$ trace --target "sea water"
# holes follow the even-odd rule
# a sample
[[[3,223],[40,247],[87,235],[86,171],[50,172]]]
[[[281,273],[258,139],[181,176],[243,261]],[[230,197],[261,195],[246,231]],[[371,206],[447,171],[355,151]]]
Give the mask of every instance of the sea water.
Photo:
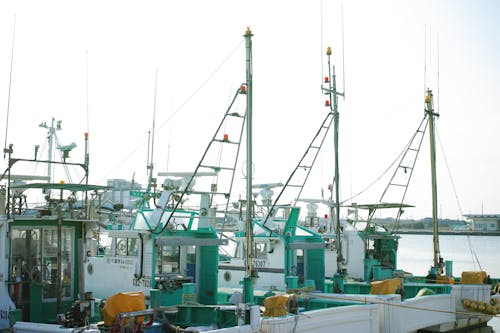
[[[500,236],[480,236],[458,235],[443,235],[439,237],[439,248],[441,256],[445,261],[451,260],[453,263],[453,276],[459,277],[462,271],[471,271],[484,270],[493,278],[500,278]],[[398,268],[419,276],[426,276],[431,265],[433,265],[433,235],[416,235],[404,234],[399,241],[397,264]],[[500,332],[500,317],[495,317],[488,324],[493,328],[494,332]]]

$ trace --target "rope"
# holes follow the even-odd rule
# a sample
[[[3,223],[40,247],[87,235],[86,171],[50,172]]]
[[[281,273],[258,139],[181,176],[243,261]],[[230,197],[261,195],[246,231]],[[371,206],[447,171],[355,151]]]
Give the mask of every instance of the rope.
[[[477,317],[491,317],[500,318],[499,314],[494,315],[482,313],[478,313],[474,312],[474,313],[463,311],[452,311],[435,309],[425,308],[408,305],[391,303],[383,301],[375,300],[369,300],[365,298],[364,300],[355,298],[343,297],[339,298],[330,296],[315,294],[313,298],[326,299],[338,300],[349,301],[367,304],[378,304],[408,309],[426,311],[432,312],[447,313],[458,315],[466,315],[470,316],[473,315],[477,315]]]
[[[449,166],[440,137],[436,127],[436,133],[443,157],[447,170],[450,181],[452,186],[459,211],[460,215],[463,216],[463,215],[459,199],[457,193],[455,185],[452,177],[451,174]],[[476,252],[472,245],[470,238],[470,235],[467,235],[467,240],[470,252],[472,257],[472,261],[475,269],[475,267],[476,261],[478,265],[480,270],[482,270],[482,267],[480,263]]]

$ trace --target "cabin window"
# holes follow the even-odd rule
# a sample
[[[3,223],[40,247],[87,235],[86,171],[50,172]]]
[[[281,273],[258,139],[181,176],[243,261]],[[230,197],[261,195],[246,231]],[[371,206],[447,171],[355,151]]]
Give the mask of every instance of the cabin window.
[[[254,243],[254,246],[253,257],[259,259],[266,259],[267,257],[267,243],[263,242],[256,242],[258,243]],[[246,248],[246,243],[243,243],[243,249],[242,253],[243,257],[246,257],[246,252],[247,246]],[[239,243],[238,246],[240,245]]]
[[[139,240],[135,238],[125,238],[117,237],[116,240],[116,255],[119,256],[136,256],[139,252],[138,248],[139,246]]]
[[[267,243],[266,243],[258,242],[260,243],[255,243],[255,258],[260,259],[266,259],[267,257]]]
[[[161,246],[157,258],[157,265],[159,274],[170,273],[179,273],[180,248],[177,246]]]
[[[113,238],[107,234],[102,232],[99,236],[99,254],[103,254],[109,256],[113,255],[112,254],[112,248],[111,246]]]
[[[13,227],[10,232],[11,242],[10,267],[11,279],[15,282],[36,282],[43,285],[43,299],[54,299],[59,296],[63,298],[72,296],[73,292],[74,271],[73,270],[74,245],[73,228],[62,228],[61,233],[61,241],[59,242],[58,232],[57,227],[34,228],[24,227]],[[15,301],[20,301],[20,295],[13,295]]]
[[[126,256],[127,254],[127,238],[121,238],[117,237],[116,240],[116,245],[115,252],[117,256],[121,255],[122,256]]]
[[[233,257],[238,258],[242,258],[243,256],[243,254],[242,243],[238,242],[235,247],[233,254]]]

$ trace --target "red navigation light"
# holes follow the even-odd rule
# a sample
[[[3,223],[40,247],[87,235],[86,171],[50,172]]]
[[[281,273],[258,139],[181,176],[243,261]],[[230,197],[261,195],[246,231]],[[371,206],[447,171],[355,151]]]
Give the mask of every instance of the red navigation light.
[[[223,141],[228,141],[228,134],[224,134],[223,137]]]
[[[324,218],[327,219],[328,218],[328,214],[324,214]]]
[[[241,85],[240,89],[240,93],[245,94],[246,94],[246,86],[245,85]]]
[[[325,83],[329,83],[329,78],[326,76],[325,75],[324,82]]]
[[[330,105],[330,104],[329,100],[326,100],[325,103],[325,107],[329,107]]]

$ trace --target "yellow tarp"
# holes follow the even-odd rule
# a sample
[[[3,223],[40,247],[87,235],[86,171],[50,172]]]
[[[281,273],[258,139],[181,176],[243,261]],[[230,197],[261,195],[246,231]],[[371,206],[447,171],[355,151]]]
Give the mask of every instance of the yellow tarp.
[[[488,274],[484,271],[465,271],[463,272],[462,273],[460,283],[463,284],[483,284]]]
[[[264,299],[264,302],[265,310],[263,315],[267,317],[274,317],[283,316],[287,314],[287,301],[289,297],[288,295],[277,295],[275,296],[271,296]]]
[[[445,275],[438,275],[436,278],[436,283],[439,284],[454,284],[454,278],[452,277],[448,277]]]
[[[402,284],[402,280],[399,278],[394,278],[392,279],[388,279],[380,281],[377,281],[371,282],[370,287],[370,294],[395,294],[397,290],[400,286]]]
[[[106,300],[105,305],[103,309],[103,319],[105,325],[110,326],[114,323],[116,319],[116,315],[120,313],[125,312],[137,311],[146,309],[145,297],[143,292],[129,292],[125,293],[118,293],[110,297]],[[136,323],[142,323],[144,320],[144,316],[135,318]]]

